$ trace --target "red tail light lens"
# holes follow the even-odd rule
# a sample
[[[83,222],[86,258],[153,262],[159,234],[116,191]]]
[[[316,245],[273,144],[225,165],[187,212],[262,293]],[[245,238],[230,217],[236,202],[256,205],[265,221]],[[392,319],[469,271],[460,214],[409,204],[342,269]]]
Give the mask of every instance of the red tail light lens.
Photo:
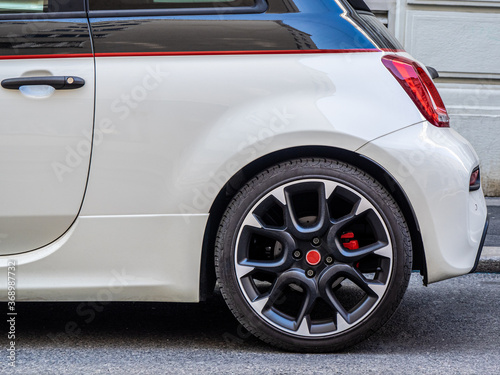
[[[382,58],[382,62],[386,67],[394,76],[416,105],[425,118],[431,123],[438,127],[449,127],[449,117],[444,104],[432,80],[419,64],[414,61],[404,57],[393,55],[387,55]]]

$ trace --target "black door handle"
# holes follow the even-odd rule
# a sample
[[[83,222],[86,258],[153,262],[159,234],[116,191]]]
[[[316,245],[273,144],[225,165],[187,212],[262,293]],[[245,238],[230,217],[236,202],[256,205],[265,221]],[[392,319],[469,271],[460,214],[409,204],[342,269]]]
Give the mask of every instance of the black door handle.
[[[46,85],[51,86],[55,89],[60,90],[76,89],[81,87],[85,85],[85,80],[79,77],[69,76],[47,76],[45,77],[23,77],[6,79],[1,82],[1,86],[6,89],[18,89],[22,86],[33,85]]]

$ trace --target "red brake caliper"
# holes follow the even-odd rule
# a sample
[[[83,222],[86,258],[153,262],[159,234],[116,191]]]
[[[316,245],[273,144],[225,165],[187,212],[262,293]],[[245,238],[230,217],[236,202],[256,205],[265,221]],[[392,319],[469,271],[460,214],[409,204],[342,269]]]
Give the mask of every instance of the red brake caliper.
[[[344,247],[349,250],[355,250],[359,249],[359,245],[358,241],[354,238],[354,233],[352,232],[347,232],[341,235],[341,241]]]
[[[354,238],[354,233],[352,232],[347,232],[341,235],[341,241],[344,247],[349,250],[355,250],[359,249],[359,245],[358,241]],[[356,268],[359,268],[360,264],[359,261],[356,265]]]

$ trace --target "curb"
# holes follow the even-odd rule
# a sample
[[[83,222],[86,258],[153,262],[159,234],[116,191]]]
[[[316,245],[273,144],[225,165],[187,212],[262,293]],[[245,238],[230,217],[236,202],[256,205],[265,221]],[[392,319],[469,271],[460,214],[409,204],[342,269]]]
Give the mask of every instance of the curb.
[[[483,272],[490,273],[494,272],[496,273],[500,273],[500,247],[484,247],[481,256],[476,272]]]
[[[484,247],[481,256],[476,272],[495,273],[500,273],[500,248],[500,244],[494,244],[498,246],[490,246]],[[500,206],[500,197],[485,197],[487,206],[492,207],[496,207]],[[490,225],[491,227],[491,220]]]
[[[500,273],[500,258],[495,258],[497,259],[480,259],[478,266],[475,272],[476,273]]]
[[[500,206],[500,197],[487,197],[485,198],[487,206]]]

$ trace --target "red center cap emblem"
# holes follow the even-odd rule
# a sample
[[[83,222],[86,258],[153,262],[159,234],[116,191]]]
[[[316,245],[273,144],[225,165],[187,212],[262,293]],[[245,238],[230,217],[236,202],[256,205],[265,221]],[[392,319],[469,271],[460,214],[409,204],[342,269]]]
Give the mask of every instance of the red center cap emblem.
[[[306,255],[306,260],[308,264],[314,266],[320,263],[321,259],[321,257],[320,253],[316,250],[310,250]]]

